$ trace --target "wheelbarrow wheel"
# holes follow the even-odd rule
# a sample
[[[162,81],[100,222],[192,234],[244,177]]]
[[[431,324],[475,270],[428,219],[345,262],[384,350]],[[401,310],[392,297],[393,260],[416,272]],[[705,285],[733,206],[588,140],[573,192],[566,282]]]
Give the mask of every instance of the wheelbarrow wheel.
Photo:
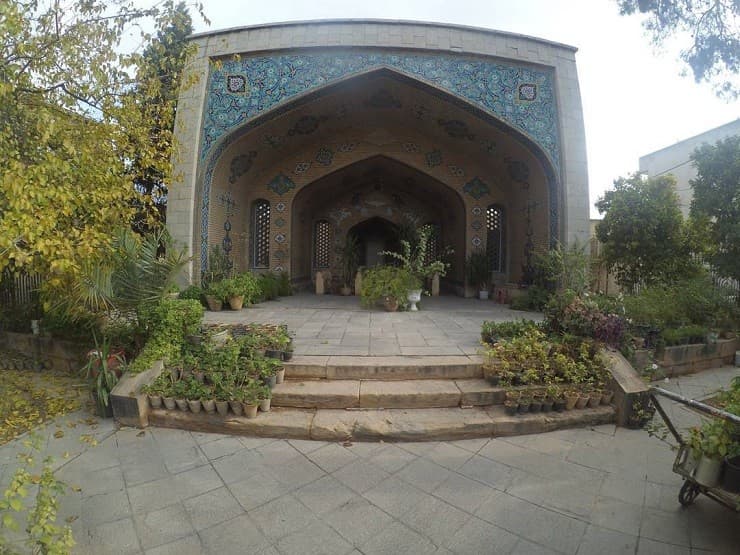
[[[692,504],[698,495],[700,491],[699,486],[689,480],[685,480],[680,490],[678,498],[682,506],[688,506]]]

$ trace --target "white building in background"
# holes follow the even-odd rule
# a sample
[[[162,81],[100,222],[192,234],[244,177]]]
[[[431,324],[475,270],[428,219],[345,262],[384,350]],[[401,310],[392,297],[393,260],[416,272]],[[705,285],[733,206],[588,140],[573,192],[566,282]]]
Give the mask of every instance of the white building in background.
[[[692,191],[689,181],[696,177],[696,169],[692,163],[690,158],[693,151],[704,143],[713,144],[719,140],[735,135],[740,135],[740,118],[733,121],[654,152],[639,158],[639,170],[652,177],[668,174],[674,175],[677,181],[676,189],[679,195],[681,208],[684,215],[688,216],[692,195]]]

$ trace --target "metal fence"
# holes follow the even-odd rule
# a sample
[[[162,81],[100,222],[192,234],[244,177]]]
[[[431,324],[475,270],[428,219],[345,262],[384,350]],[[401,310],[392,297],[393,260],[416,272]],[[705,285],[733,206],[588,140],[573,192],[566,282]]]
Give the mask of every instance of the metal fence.
[[[38,291],[41,285],[41,276],[37,274],[17,273],[13,273],[6,269],[1,275],[0,280],[0,307],[4,310],[22,308],[27,309],[38,306]]]

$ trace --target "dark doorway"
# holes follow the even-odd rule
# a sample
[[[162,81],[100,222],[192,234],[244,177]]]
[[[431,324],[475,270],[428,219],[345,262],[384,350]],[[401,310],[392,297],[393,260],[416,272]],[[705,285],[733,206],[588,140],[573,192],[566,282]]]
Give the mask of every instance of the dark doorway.
[[[398,251],[400,246],[399,243],[399,231],[397,226],[391,222],[382,218],[374,217],[357,224],[348,231],[348,235],[354,235],[358,240],[360,255],[360,265],[368,267],[392,262],[378,252],[383,251]]]

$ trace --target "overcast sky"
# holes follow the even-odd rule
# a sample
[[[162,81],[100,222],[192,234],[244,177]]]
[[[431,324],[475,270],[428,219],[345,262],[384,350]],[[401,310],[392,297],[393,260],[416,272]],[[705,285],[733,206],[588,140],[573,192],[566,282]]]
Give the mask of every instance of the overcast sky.
[[[638,16],[620,17],[614,0],[529,0],[522,2],[507,0],[372,0],[368,1],[338,0],[270,0],[264,3],[245,0],[204,0],[206,16],[212,21],[209,27],[194,14],[194,25],[197,32],[270,22],[333,18],[373,18],[417,20],[469,25],[524,34],[573,45],[578,48],[577,59],[586,130],[592,218],[599,216],[592,205],[617,177],[637,170],[639,157],[740,117],[740,105],[717,100],[709,85],[697,85],[690,76],[680,77],[682,67],[676,49],[656,53],[643,32]]]

